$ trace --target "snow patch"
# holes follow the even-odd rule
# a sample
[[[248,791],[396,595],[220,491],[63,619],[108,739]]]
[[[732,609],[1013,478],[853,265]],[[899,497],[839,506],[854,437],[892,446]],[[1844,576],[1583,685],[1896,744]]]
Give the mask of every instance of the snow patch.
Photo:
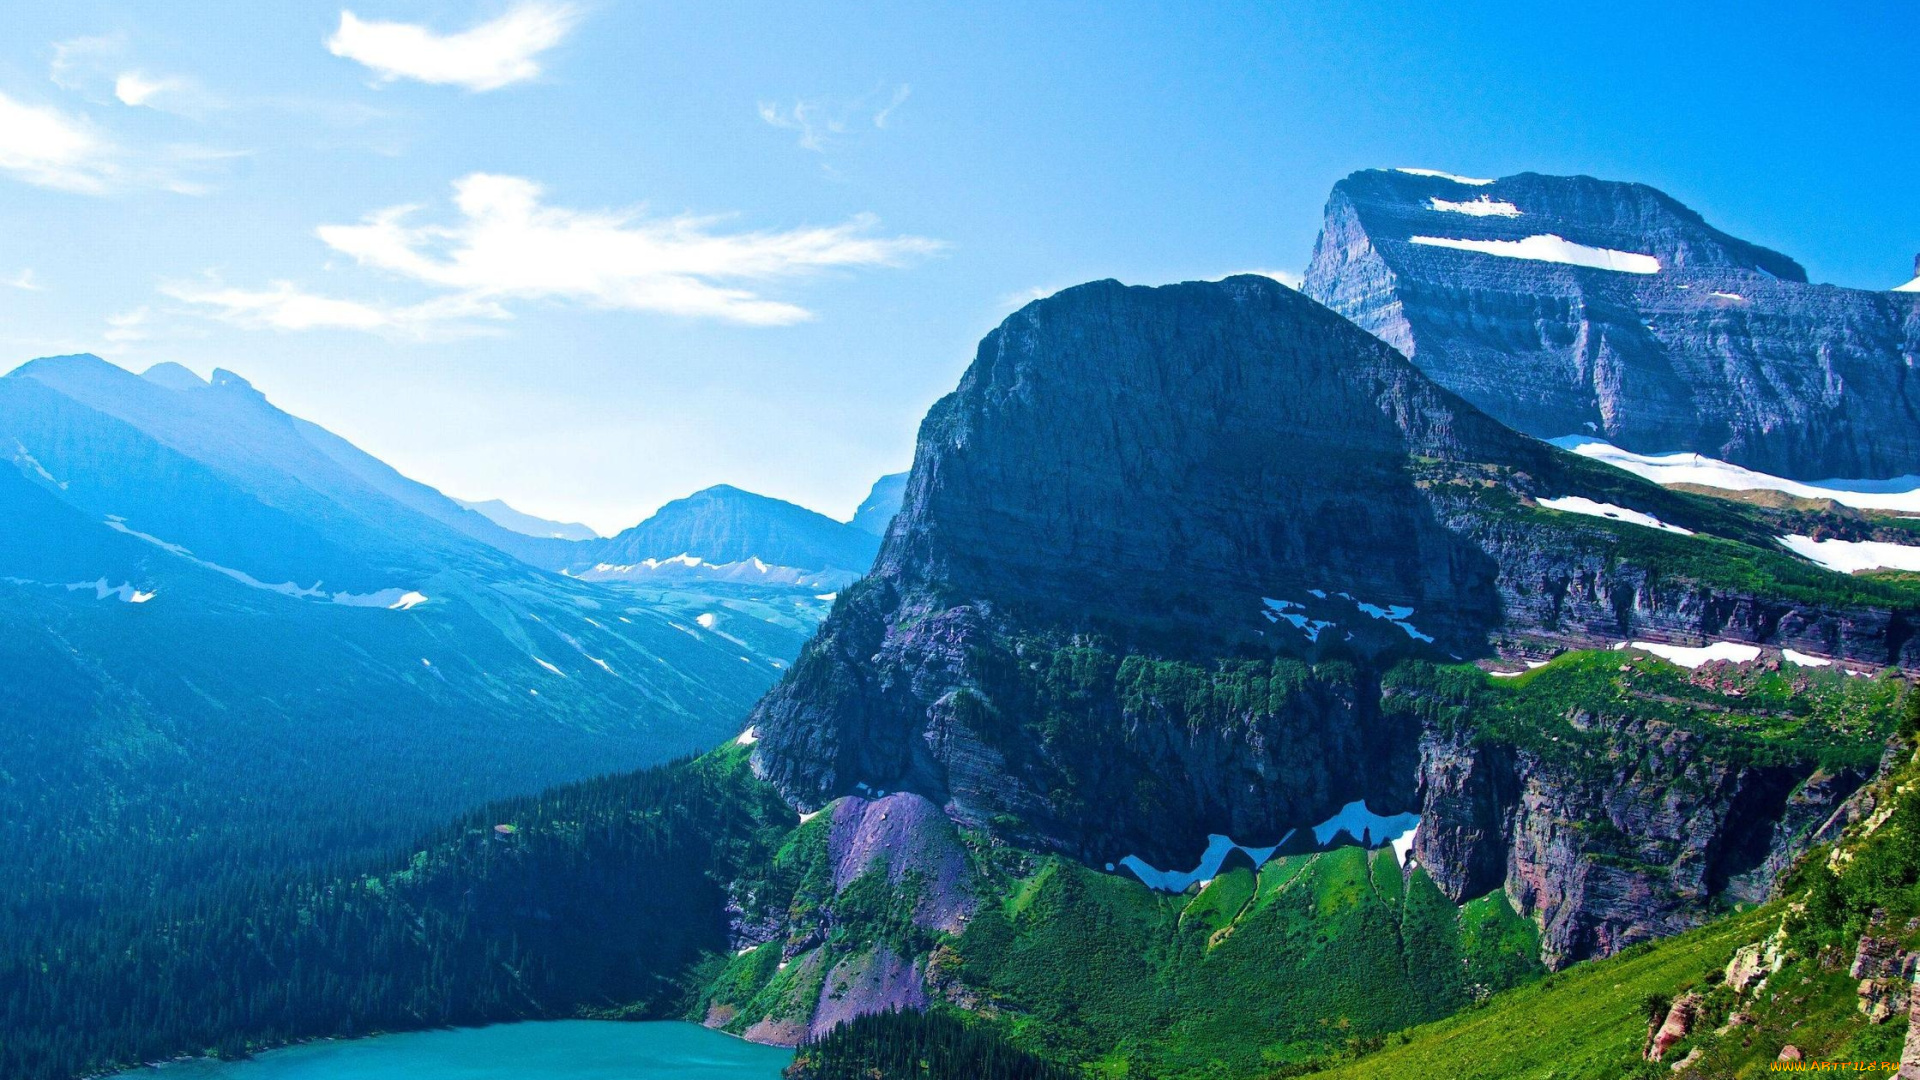
[[[1511,202],[1495,200],[1485,194],[1476,199],[1463,201],[1450,201],[1435,197],[1428,200],[1428,207],[1434,211],[1458,213],[1474,216],[1494,216],[1510,218],[1521,216],[1521,212],[1517,206]]]
[[[429,598],[416,591],[394,588],[367,594],[336,593],[331,595],[330,602],[344,606],[376,608],[391,610],[407,610],[426,602]],[[327,595],[316,591],[308,591],[305,595],[323,597]]]
[[[538,657],[532,657],[539,665],[555,675],[565,678],[565,674],[561,669],[545,660]]]
[[[1550,262],[1596,269],[1637,274],[1656,274],[1662,269],[1658,259],[1650,255],[1589,246],[1570,241],[1553,234],[1537,234],[1518,241],[1412,236],[1411,243],[1468,251],[1501,257]]]
[[[104,577],[95,581],[74,583],[66,586],[69,592],[92,589],[95,594],[95,599],[102,600],[112,597],[125,603],[144,604],[153,599],[156,593],[149,591],[141,591],[126,583],[111,587]]]
[[[1334,624],[1330,621],[1310,619],[1304,612],[1304,606],[1297,602],[1262,597],[1263,607],[1262,614],[1272,623],[1286,621],[1305,633],[1309,640],[1316,643],[1321,632]],[[1289,609],[1302,609],[1297,611]]]
[[[1739,302],[1745,302],[1745,298],[1741,294],[1719,291],[1712,291],[1710,295],[1717,298]]]
[[[1228,855],[1236,849],[1245,852],[1252,860],[1256,869],[1264,865],[1278,848],[1291,838],[1295,830],[1289,830],[1274,846],[1255,848],[1240,844],[1222,834],[1209,834],[1207,846],[1198,865],[1191,871],[1165,871],[1157,869],[1135,855],[1127,855],[1119,860],[1119,864],[1129,869],[1149,888],[1172,893],[1181,893],[1197,882],[1210,881],[1218,872]]]
[[[1752,645],[1721,641],[1702,647],[1689,647],[1643,641],[1617,643],[1614,649],[1623,650],[1629,647],[1651,653],[1682,667],[1693,669],[1713,661],[1727,661],[1737,663],[1751,662],[1760,656],[1760,648]]]
[[[736,745],[745,746],[753,746],[759,739],[756,727],[750,726],[741,733],[735,740]]]
[[[1390,844],[1395,854],[1396,861],[1404,868],[1408,866],[1413,846],[1417,838],[1418,830],[1418,818],[1415,826],[1399,836],[1392,838]]]
[[[1692,531],[1665,523],[1649,514],[1576,496],[1537,499],[1538,504],[1547,508],[1569,513],[1598,517],[1625,522],[1684,535],[1694,535]]]
[[[1494,183],[1493,179],[1472,178],[1433,169],[1403,167],[1395,170],[1402,173],[1419,176],[1432,177],[1449,180],[1463,185],[1484,186]]]
[[[695,621],[702,629],[711,629],[717,624],[717,618],[714,613],[708,612],[697,616]]]
[[[1359,610],[1373,618],[1385,620],[1405,631],[1411,638],[1430,643],[1434,642],[1434,638],[1421,632],[1406,620],[1415,612],[1413,607],[1394,605],[1385,608],[1365,602],[1353,600]]]
[[[1920,276],[1916,276],[1914,279],[1902,285],[1894,287],[1891,291],[1900,292],[1920,293]]]
[[[1409,835],[1419,825],[1419,815],[1410,813],[1385,816],[1371,812],[1362,799],[1348,804],[1332,817],[1312,828],[1317,844],[1325,845],[1343,831],[1368,847],[1379,847]]]
[[[1835,479],[1807,482],[1786,479],[1689,452],[1638,454],[1590,437],[1575,435],[1549,440],[1553,445],[1606,463],[1663,485],[1687,483],[1726,490],[1777,490],[1800,498],[1829,499],[1852,507],[1920,513],[1920,474],[1885,480]]]
[[[1814,656],[1791,649],[1782,649],[1783,658],[1788,662],[1796,665],[1808,667],[1823,667],[1832,666],[1833,660]]]
[[[1853,573],[1877,569],[1920,571],[1920,546],[1909,546],[1880,541],[1850,541],[1838,539],[1816,540],[1803,534],[1778,537],[1780,543],[1793,552],[1830,569],[1846,573]]]
[[[195,556],[189,549],[128,527],[120,517],[109,515],[104,522],[109,528],[149,543],[204,568],[220,574],[251,588],[277,593],[296,599],[309,599],[349,606],[406,610],[428,601],[428,597],[416,591],[394,588],[367,594],[329,593],[320,588],[321,581],[310,587],[302,587],[291,581],[277,584],[265,583],[243,571],[219,565]]]

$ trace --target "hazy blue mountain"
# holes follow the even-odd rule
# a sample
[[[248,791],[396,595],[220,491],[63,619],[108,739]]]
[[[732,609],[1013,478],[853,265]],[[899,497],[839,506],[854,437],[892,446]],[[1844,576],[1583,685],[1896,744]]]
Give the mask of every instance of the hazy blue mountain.
[[[530,537],[576,541],[599,540],[599,534],[585,524],[554,521],[519,511],[502,500],[493,499],[482,501],[455,500],[462,507],[476,512],[504,528]]]
[[[1342,179],[1332,192],[1303,290],[1396,347],[1432,378],[1502,421],[1536,437],[1590,436],[1642,453],[1692,451],[1776,475],[1801,479],[1898,477],[1920,471],[1920,383],[1910,376],[1920,352],[1920,294],[1811,285],[1795,260],[1717,230],[1677,200],[1647,185],[1526,173],[1493,180],[1394,170],[1367,170]]]
[[[883,538],[890,523],[900,510],[904,497],[909,473],[903,472],[883,476],[876,481],[866,498],[857,509],[850,523],[854,527]]]
[[[650,581],[673,580],[710,580],[836,588],[865,573],[879,547],[877,535],[797,505],[721,484],[667,504],[644,522],[611,538],[577,545],[567,567],[569,574],[593,580]]]
[[[35,360],[0,380],[0,742],[9,746],[0,809],[18,841],[0,850],[0,925],[35,911],[102,912],[188,887],[213,868],[282,866],[377,849],[481,800],[669,758],[732,736],[751,702],[781,673],[823,605],[693,592],[649,597],[542,571],[488,541],[511,536],[534,550],[572,546],[513,534],[319,428],[276,409],[240,377],[219,371],[210,382],[170,365],[141,378],[91,356]],[[144,838],[135,861],[85,857],[127,834]]]

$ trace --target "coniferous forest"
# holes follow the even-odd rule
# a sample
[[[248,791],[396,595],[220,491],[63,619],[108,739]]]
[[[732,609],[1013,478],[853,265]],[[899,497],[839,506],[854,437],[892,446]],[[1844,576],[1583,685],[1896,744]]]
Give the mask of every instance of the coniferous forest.
[[[767,864],[766,844],[791,826],[792,812],[730,761],[703,759],[580,784],[494,805],[464,818],[418,849],[347,871],[318,871],[270,882],[244,878],[230,887],[203,889],[187,903],[129,910],[85,923],[19,928],[0,941],[0,1077],[53,1079],[191,1051],[231,1056],[283,1042],[378,1031],[569,1015],[678,1015],[684,987],[675,977],[704,954],[725,951],[728,933],[720,870]]]
[[[1019,1050],[990,1028],[965,1022],[945,1013],[891,1011],[861,1016],[802,1046],[786,1073],[789,1080],[1073,1080],[1077,1072]]]

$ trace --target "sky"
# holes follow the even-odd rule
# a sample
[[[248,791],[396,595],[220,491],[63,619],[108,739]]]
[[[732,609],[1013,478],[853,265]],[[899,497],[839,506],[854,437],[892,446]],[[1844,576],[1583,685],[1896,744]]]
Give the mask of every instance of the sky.
[[[10,0],[0,36],[0,370],[37,356],[89,350],[136,371],[162,361],[241,373],[271,399],[446,492],[615,532],[668,500],[723,481],[847,518],[876,476],[908,467],[919,417],[960,378],[980,337],[1030,298],[1098,277],[1145,284],[1304,268],[1331,184],[1358,168],[1414,166],[1492,177],[1528,170],[1643,181],[1677,196],[1722,229],[1795,256],[1815,280],[1882,290],[1909,279],[1920,242],[1920,139],[1913,138],[1920,4],[1380,3],[663,3],[652,0],[480,0],[233,3]]]

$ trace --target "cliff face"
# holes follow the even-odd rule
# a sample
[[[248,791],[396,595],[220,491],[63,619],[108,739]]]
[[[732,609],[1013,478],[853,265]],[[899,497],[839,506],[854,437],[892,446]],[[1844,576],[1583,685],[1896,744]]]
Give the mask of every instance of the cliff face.
[[[1510,426],[1541,438],[1588,434],[1640,452],[1694,451],[1774,474],[1807,479],[1920,474],[1920,296],[1812,285],[1790,258],[1721,233],[1674,199],[1644,185],[1528,174],[1477,182],[1395,171],[1363,171],[1336,184],[1304,286],[1306,292],[1392,344],[1431,377]]]
[[[1443,660],[1653,637],[1730,638],[1885,664],[1913,651],[1907,612],[1843,597],[1847,580],[1766,550],[1749,517],[1579,460],[1507,429],[1424,377],[1399,355],[1318,304],[1263,278],[1146,289],[1096,282],[1028,306],[988,337],[961,385],[926,418],[904,505],[871,575],[847,591],[788,679],[756,708],[754,767],[805,809],[847,794],[899,790],[922,794],[961,821],[1102,864],[1136,853],[1157,866],[1190,865],[1211,832],[1268,845],[1359,798],[1386,815],[1420,806],[1420,722],[1382,708],[1381,673],[1411,655]],[[1628,505],[1696,536],[1542,510],[1537,499],[1569,496]],[[1463,881],[1505,881],[1504,860],[1481,854],[1460,862]],[[1742,581],[1784,579],[1802,584],[1799,593],[1760,593]],[[1503,811],[1477,827],[1517,844]],[[1741,566],[1747,577],[1692,573],[1694,563]],[[1520,762],[1499,791],[1515,790],[1533,771]]]
[[[1541,925],[1543,960],[1555,968],[1696,927],[1711,916],[1710,900],[1762,902],[1780,871],[1812,843],[1816,832],[1867,776],[1858,768],[1829,773],[1806,761],[1761,766],[1716,755],[1690,733],[1658,722],[1585,719],[1614,756],[1605,767],[1554,758],[1507,744],[1432,733],[1422,740],[1420,774],[1422,822],[1413,842],[1414,857],[1452,899],[1463,900],[1503,888],[1516,907]]]

